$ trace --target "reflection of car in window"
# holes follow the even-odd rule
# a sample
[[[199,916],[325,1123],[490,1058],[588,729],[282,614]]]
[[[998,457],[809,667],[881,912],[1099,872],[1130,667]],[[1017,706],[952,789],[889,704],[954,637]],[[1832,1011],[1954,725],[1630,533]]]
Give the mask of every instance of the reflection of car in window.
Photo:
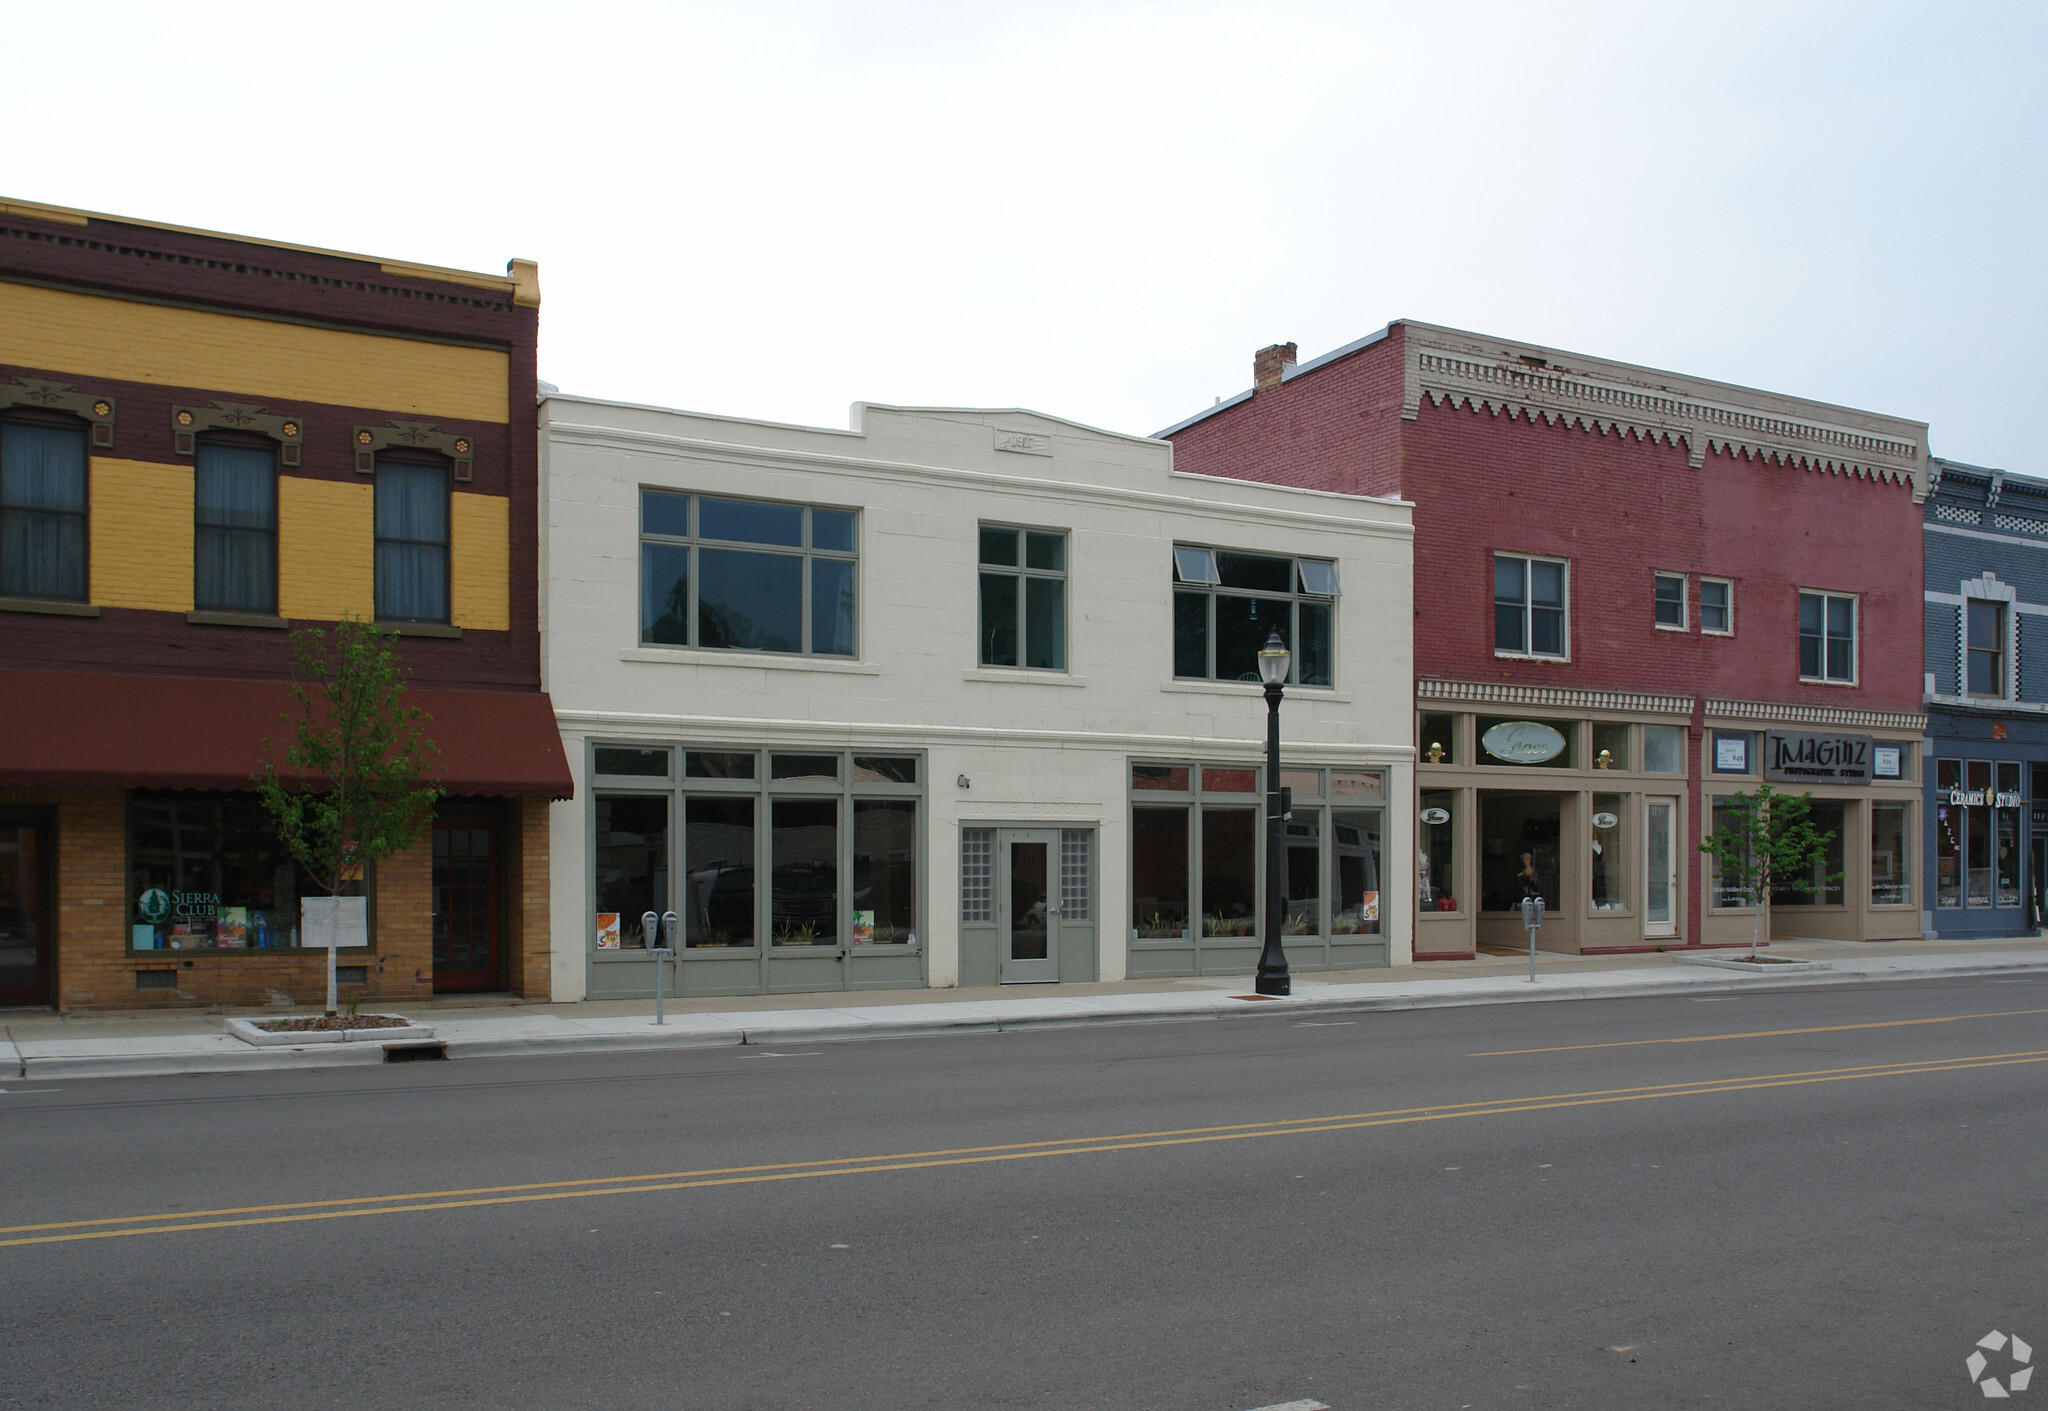
[[[833,917],[836,903],[836,887],[832,868],[813,865],[789,865],[774,869],[771,878],[772,910],[777,918],[815,919],[828,920]]]

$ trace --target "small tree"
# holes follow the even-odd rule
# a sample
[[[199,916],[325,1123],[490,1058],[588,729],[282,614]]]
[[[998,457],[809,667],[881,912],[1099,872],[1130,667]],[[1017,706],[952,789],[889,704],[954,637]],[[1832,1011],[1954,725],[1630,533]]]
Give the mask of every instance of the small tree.
[[[427,758],[437,750],[424,732],[431,719],[422,709],[404,704],[403,672],[383,635],[369,622],[346,617],[334,628],[331,648],[321,629],[303,629],[292,633],[298,679],[291,689],[298,710],[280,717],[294,730],[294,742],[284,750],[284,774],[268,758],[254,784],[289,853],[329,897],[377,860],[412,844],[442,791],[422,779]],[[331,1015],[336,1007],[334,950],[329,947],[327,1009]]]
[[[1814,890],[1812,875],[1836,834],[1819,832],[1811,820],[1811,794],[1782,794],[1763,783],[1754,794],[1737,794],[1726,798],[1727,821],[1701,845],[1701,851],[1711,856],[1722,885],[1742,895],[1755,909],[1751,956],[1755,960],[1761,932],[1767,924],[1773,888],[1780,886],[1810,895]],[[1843,874],[1834,873],[1821,880],[1826,884],[1838,882]]]

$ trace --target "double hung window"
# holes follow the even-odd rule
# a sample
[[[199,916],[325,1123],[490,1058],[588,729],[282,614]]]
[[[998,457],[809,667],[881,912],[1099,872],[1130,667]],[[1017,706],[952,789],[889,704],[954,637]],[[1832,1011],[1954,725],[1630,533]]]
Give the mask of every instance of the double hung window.
[[[854,511],[645,489],[641,491],[641,643],[653,645],[844,657],[856,655],[856,519]]]
[[[276,454],[273,446],[205,439],[198,442],[195,453],[194,605],[198,610],[272,616],[277,609],[276,572],[277,490]]]
[[[1700,609],[1700,631],[1712,635],[1729,635],[1733,633],[1732,616],[1732,583],[1727,580],[1702,578],[1699,585]]]
[[[1971,598],[1965,600],[1966,626],[1967,694],[2002,697],[2006,695],[2005,643],[2006,639],[2005,604]]]
[[[1333,683],[1333,613],[1339,590],[1334,562],[1178,545],[1174,546],[1174,674],[1177,679],[1259,682],[1257,654],[1275,629],[1291,652],[1290,684],[1327,687]]]
[[[983,524],[979,531],[979,665],[986,667],[1019,667],[1063,672],[1067,667],[1066,622],[1067,535],[1062,531]]]
[[[1659,573],[1654,575],[1654,620],[1658,627],[1682,630],[1687,626],[1686,579],[1684,575]]]
[[[1565,561],[1510,554],[1494,555],[1495,650],[1500,653],[1564,659],[1567,655],[1567,566]]]
[[[448,463],[440,457],[417,453],[378,454],[375,464],[375,543],[374,592],[376,619],[386,622],[444,624],[450,622],[450,492]]]
[[[83,602],[87,595],[88,540],[87,535],[87,430],[83,424],[11,419],[0,423],[0,595]]]
[[[1801,592],[1799,596],[1800,676],[1804,679],[1853,684],[1856,678],[1855,639],[1856,600],[1853,596],[1815,592]]]

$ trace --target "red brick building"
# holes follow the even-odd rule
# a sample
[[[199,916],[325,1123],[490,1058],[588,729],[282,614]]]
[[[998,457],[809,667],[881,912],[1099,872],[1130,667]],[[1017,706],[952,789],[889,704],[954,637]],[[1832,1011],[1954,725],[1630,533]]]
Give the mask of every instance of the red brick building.
[[[376,1002],[459,989],[549,994],[546,802],[572,788],[539,665],[535,427],[538,276],[522,261],[502,275],[446,270],[0,199],[0,1003],[78,1008],[314,1001],[325,996],[325,950],[310,948],[299,903],[309,890],[249,790],[252,775],[286,743],[293,628],[371,619],[391,638],[439,751],[430,768],[447,794],[419,842],[360,879],[368,944],[341,957],[345,993]]]
[[[1919,935],[1917,745],[1921,735],[1921,508],[1928,484],[1925,424],[1405,320],[1310,362],[1284,344],[1257,354],[1254,387],[1168,430],[1179,470],[1402,498],[1415,503],[1415,646],[1419,768],[1418,958],[1472,955],[1479,944],[1521,944],[1520,898],[1540,893],[1549,909],[1540,943],[1559,950],[1621,950],[1747,941],[1755,914],[1718,885],[1697,844],[1712,830],[1716,800],[1762,783],[1814,793],[1816,820],[1837,837],[1809,892],[1779,892],[1777,932],[1876,939]]]

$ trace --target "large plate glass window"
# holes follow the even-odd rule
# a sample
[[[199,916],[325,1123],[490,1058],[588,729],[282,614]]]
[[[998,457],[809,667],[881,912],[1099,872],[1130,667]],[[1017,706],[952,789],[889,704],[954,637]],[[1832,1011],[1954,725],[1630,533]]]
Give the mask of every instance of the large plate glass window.
[[[128,938],[133,951],[291,949],[299,944],[299,897],[320,891],[292,859],[256,796],[246,794],[138,791],[129,796],[128,843],[130,873]],[[344,882],[344,894],[362,894],[361,881]]]
[[[1876,905],[1908,905],[1913,900],[1908,844],[1911,803],[1878,801],[1871,804],[1871,904]]]
[[[648,645],[847,657],[856,655],[856,516],[847,510],[642,489],[641,494],[641,643]]]
[[[1773,907],[1806,906],[1840,906],[1844,901],[1845,823],[1848,806],[1841,800],[1813,799],[1811,803],[1809,817],[1816,832],[1826,837],[1823,853],[1808,872],[1788,877],[1774,877],[1770,896]]]
[[[83,602],[87,593],[87,428],[82,424],[9,419],[0,422],[0,595]]]
[[[1936,760],[1935,849],[1935,904],[1937,908],[1960,908],[1962,904],[1962,866],[1963,844],[1967,831],[1968,811],[1962,800],[1962,760],[1944,758]]]
[[[1737,877],[1723,874],[1717,858],[1710,857],[1712,905],[1716,908],[1748,908],[1754,905],[1753,899]],[[1711,834],[1717,834],[1734,825],[1740,815],[1728,796],[1715,796],[1711,810]]]
[[[984,524],[979,528],[979,665],[1058,671],[1066,670],[1067,536],[1064,531]]]
[[[1290,684],[1327,687],[1333,683],[1334,603],[1340,591],[1334,562],[1176,544],[1174,548],[1174,676],[1181,678],[1258,683],[1257,653],[1276,629],[1292,654]]]
[[[1857,599],[1849,595],[1802,591],[1799,596],[1800,677],[1806,679],[1852,684],[1856,678],[1855,624]]]
[[[198,440],[195,453],[194,488],[194,607],[200,611],[272,616],[276,613],[277,472],[275,443],[238,443],[209,437]]]
[[[1630,909],[1628,887],[1628,794],[1593,794],[1592,837],[1589,864],[1592,909],[1596,911],[1621,911]]]
[[[1454,881],[1455,877],[1458,793],[1453,790],[1423,791],[1419,796],[1418,835],[1418,906],[1424,912],[1450,912],[1458,909]]]
[[[1495,651],[1509,654],[1561,658],[1567,656],[1567,564],[1561,560],[1497,553],[1494,558]]]

